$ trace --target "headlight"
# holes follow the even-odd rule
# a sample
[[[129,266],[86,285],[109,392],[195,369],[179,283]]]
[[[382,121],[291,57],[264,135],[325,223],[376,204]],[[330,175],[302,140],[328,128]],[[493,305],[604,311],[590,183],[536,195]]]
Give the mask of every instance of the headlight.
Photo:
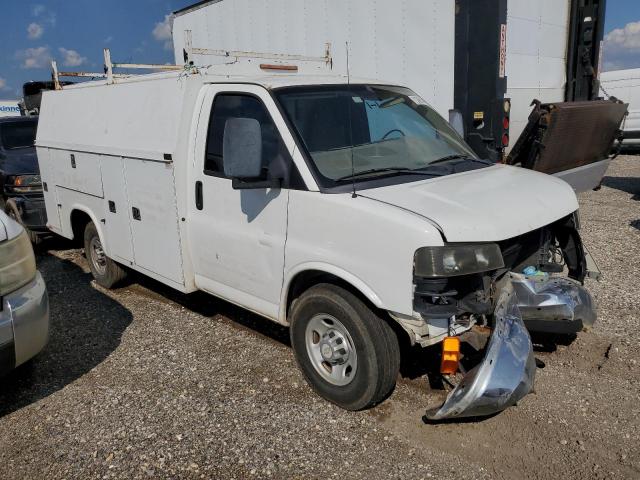
[[[474,245],[448,245],[436,247],[424,247],[416,250],[414,261],[414,272],[417,277],[446,277],[471,274],[493,270],[504,267],[504,263],[500,249],[497,244],[478,244]]]
[[[26,231],[24,231],[15,238],[4,242],[0,242],[0,297],[16,290],[30,282],[36,276],[36,264],[32,246]]]
[[[16,175],[14,176],[8,176],[5,183],[6,187],[11,188],[13,192],[18,193],[28,193],[32,192],[41,191],[42,187],[42,181],[40,175]]]

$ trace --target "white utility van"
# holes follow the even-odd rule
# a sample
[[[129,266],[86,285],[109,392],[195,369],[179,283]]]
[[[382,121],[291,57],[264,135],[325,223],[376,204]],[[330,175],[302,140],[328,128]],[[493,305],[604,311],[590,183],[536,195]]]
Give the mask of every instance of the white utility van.
[[[82,240],[93,275],[100,286],[112,287],[133,269],[185,293],[202,290],[250,310],[270,320],[290,326],[293,350],[305,378],[322,397],[344,408],[357,411],[383,401],[393,389],[400,368],[400,341],[427,347],[485,324],[494,330],[481,363],[460,381],[443,406],[428,413],[434,419],[491,414],[511,405],[532,390],[535,368],[530,340],[523,319],[534,329],[546,324],[574,332],[594,322],[593,308],[588,292],[580,285],[586,274],[585,256],[578,230],[576,195],[565,182],[546,175],[478,159],[451,126],[417,94],[402,86],[340,76],[297,73],[298,66],[259,58],[252,74],[235,75],[234,66],[203,68],[80,84],[45,93],[36,141],[50,229],[66,238]],[[449,341],[443,355],[449,374],[458,369],[456,341]],[[574,280],[548,274],[565,270]]]

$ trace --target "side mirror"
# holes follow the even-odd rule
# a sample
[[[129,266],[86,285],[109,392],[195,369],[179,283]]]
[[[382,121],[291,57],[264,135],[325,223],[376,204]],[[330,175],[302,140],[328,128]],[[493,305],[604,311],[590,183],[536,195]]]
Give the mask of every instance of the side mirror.
[[[465,132],[463,115],[459,110],[455,109],[451,109],[449,112],[449,123],[460,136],[464,139],[465,137]]]
[[[226,121],[224,130],[223,143],[223,167],[225,175],[233,179],[257,179],[262,174],[262,134],[260,124],[256,119],[248,118],[231,118]]]

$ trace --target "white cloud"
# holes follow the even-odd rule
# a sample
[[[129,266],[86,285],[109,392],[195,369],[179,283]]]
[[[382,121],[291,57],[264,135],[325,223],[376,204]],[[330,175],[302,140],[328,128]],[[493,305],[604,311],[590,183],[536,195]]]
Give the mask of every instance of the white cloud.
[[[602,70],[606,71],[640,67],[640,21],[627,23],[623,28],[616,28],[604,36],[604,40],[603,61]]]
[[[640,21],[627,23],[624,28],[614,29],[605,36],[604,40],[607,47],[612,48],[618,48],[626,50],[640,50]]]
[[[39,16],[46,11],[46,7],[45,6],[40,4],[37,4],[32,7],[32,15],[36,17]]]
[[[152,32],[153,37],[158,41],[164,42],[163,46],[165,50],[173,50],[171,23],[171,16],[167,14],[162,22],[157,22]]]
[[[57,17],[55,13],[50,10],[45,6],[41,4],[37,4],[32,7],[32,16],[39,19],[43,22],[52,26],[55,26],[57,22]]]
[[[40,24],[33,22],[27,27],[28,37],[28,39],[33,40],[39,39],[43,34],[44,33],[44,29]]]
[[[11,90],[11,89],[7,84],[6,80],[4,78],[0,77],[0,91],[6,91]]]
[[[111,43],[113,40],[113,36],[108,36],[108,37],[104,39],[104,43],[107,44]]]
[[[63,48],[64,47],[60,47],[59,50],[63,57],[63,65],[70,67],[77,67],[87,62],[87,58],[80,55],[77,51]]]
[[[22,68],[30,69],[39,68],[46,68],[49,66],[51,59],[51,54],[48,46],[40,46],[42,47],[30,48],[17,51],[15,55],[17,59],[22,60]]]

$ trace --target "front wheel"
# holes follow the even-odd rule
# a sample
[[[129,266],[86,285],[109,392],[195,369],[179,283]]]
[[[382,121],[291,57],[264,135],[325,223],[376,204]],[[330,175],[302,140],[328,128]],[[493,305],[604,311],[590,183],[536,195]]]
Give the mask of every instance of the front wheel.
[[[320,284],[309,289],[294,303],[291,313],[291,340],[297,362],[308,383],[323,398],[347,410],[360,410],[376,405],[385,399],[394,388],[400,365],[400,354],[397,336],[387,323],[350,292],[334,285]]]
[[[89,222],[85,228],[84,237],[84,245],[85,255],[90,267],[93,276],[97,283],[103,287],[109,289],[115,286],[123,280],[127,276],[127,272],[118,264],[105,255],[98,232],[93,222]]]

